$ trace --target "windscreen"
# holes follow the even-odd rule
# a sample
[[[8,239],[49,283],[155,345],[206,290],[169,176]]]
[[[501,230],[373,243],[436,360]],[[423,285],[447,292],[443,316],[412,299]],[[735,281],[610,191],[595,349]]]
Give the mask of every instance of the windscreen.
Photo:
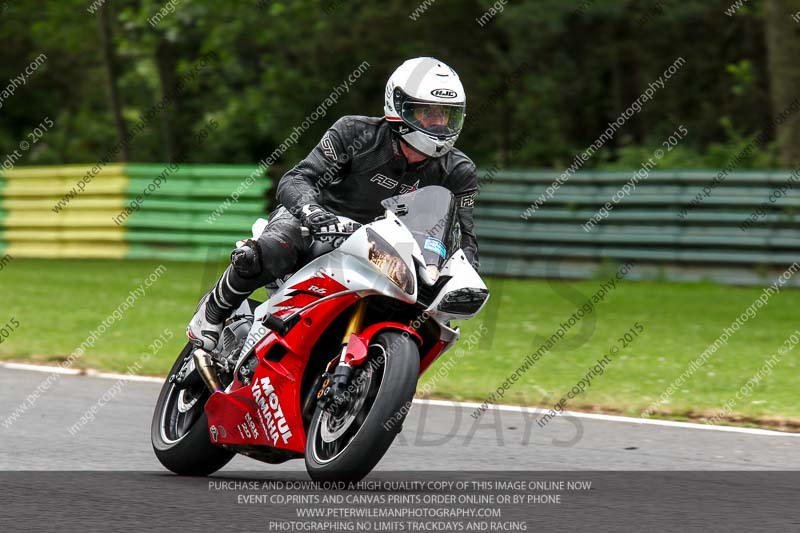
[[[459,245],[459,237],[455,227],[456,215],[456,207],[454,195],[446,188],[439,186],[428,186],[409,193],[392,197],[383,201],[382,205],[397,215],[413,234],[422,252],[427,265],[434,265],[441,268],[445,261]]]

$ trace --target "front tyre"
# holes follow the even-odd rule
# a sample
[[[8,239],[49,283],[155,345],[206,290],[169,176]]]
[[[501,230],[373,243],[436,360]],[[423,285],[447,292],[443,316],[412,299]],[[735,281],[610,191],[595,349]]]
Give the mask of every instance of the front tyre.
[[[208,420],[203,408],[211,394],[202,382],[180,389],[167,380],[162,387],[155,409],[151,425],[151,440],[154,451],[160,463],[175,474],[190,476],[204,476],[214,473],[230,461],[235,454],[211,443],[208,432]],[[169,376],[179,371],[187,357],[190,357],[195,347],[188,342],[172,367]]]
[[[318,481],[358,481],[368,474],[384,455],[399,432],[414,395],[419,374],[420,355],[417,346],[408,337],[394,331],[386,331],[377,335],[370,343],[368,359],[355,371],[348,389],[351,393],[349,403],[335,414],[317,408],[310,423],[305,452],[306,467],[311,479]]]

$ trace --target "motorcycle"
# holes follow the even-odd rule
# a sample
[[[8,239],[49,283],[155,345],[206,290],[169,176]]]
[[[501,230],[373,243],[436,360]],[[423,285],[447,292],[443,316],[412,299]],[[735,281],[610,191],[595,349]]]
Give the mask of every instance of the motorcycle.
[[[411,405],[419,376],[457,341],[460,329],[451,327],[450,321],[471,319],[483,308],[489,295],[486,285],[461,251],[456,199],[447,188],[431,186],[383,200],[385,215],[363,226],[341,217],[338,231],[314,235],[311,250],[313,259],[296,272],[268,286],[269,298],[263,303],[248,299],[225,323],[216,348],[209,352],[188,343],[176,360],[160,392],[151,426],[151,441],[158,460],[167,469],[181,475],[206,476],[220,469],[238,453],[272,465],[303,457],[309,476],[316,481],[358,481],[368,474],[391,446]],[[266,222],[262,218],[253,227],[254,239],[261,233]]]

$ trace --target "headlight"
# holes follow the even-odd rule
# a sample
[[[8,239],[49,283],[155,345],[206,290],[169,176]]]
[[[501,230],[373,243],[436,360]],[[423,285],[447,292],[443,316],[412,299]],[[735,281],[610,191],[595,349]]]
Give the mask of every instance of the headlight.
[[[435,283],[439,277],[440,273],[440,272],[439,268],[435,265],[427,265],[426,270],[426,272],[429,278]]]
[[[408,294],[414,294],[414,277],[403,260],[392,246],[375,232],[367,227],[367,235],[369,243],[368,259],[374,265],[385,275]]]
[[[476,288],[462,288],[446,293],[438,305],[438,309],[443,312],[459,315],[473,315],[478,312],[488,297],[488,290]]]

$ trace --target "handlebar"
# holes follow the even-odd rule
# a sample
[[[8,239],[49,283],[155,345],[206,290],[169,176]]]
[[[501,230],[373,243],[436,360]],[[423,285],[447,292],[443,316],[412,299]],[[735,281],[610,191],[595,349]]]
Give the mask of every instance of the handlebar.
[[[323,237],[346,236],[352,235],[357,229],[361,227],[361,224],[356,223],[354,224],[346,224],[350,227],[351,231],[321,231],[316,233],[312,233],[311,229],[307,227],[303,226],[300,227],[301,236],[304,238],[308,237],[317,238]]]

